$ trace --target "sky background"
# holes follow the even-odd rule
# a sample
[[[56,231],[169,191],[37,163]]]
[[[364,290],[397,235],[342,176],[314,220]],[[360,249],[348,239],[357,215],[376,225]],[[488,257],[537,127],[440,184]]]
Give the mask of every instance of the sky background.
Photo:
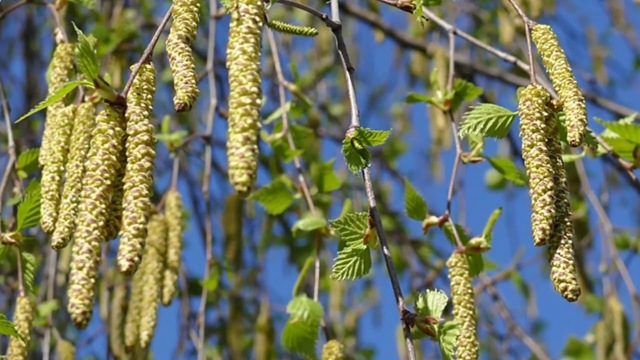
[[[634,56],[625,40],[611,31],[612,25],[604,10],[604,1],[587,0],[583,1],[560,1],[555,16],[539,20],[554,26],[582,85],[631,108],[636,107],[639,90],[637,75],[628,76],[634,67]],[[484,175],[490,166],[486,163],[463,167],[464,186],[458,194],[466,199],[466,226],[475,234],[481,232],[486,220],[494,209],[501,206],[505,210],[495,229],[492,249],[485,257],[503,266],[509,263],[518,251],[524,251],[522,259],[532,259],[542,250],[531,246],[529,200],[526,189],[518,188],[503,192],[493,192],[485,188]],[[425,90],[409,87],[404,74],[393,69],[395,44],[391,41],[376,42],[369,27],[361,25],[356,29],[345,29],[357,33],[357,43],[346,46],[358,48],[356,68],[358,98],[363,105],[368,98],[370,90],[386,83],[390,77],[399,77],[374,109],[366,109],[367,117],[361,119],[363,126],[385,130],[393,126],[389,110],[395,103],[402,102],[408,92]],[[568,303],[554,291],[551,283],[538,263],[524,267],[521,274],[537,297],[540,320],[547,323],[542,338],[552,358],[560,358],[568,336],[583,337],[596,320],[580,306]],[[429,148],[428,110],[421,104],[408,105],[414,129],[406,138],[411,150],[399,159],[398,166],[401,173],[407,177],[434,209],[444,209],[449,178],[455,154],[453,150],[442,154],[443,179],[435,180],[430,176],[428,163],[424,160]],[[389,279],[377,252],[371,276],[379,291],[380,305],[360,318],[361,346],[369,346],[376,350],[375,359],[397,359],[396,342],[397,315]],[[297,269],[289,265],[287,249],[273,246],[268,253],[263,274],[273,308],[284,309],[291,297],[291,290],[298,274]],[[607,63],[614,86],[603,90],[589,82],[591,67],[584,24],[594,24],[602,45],[608,48],[611,55]],[[172,359],[177,340],[174,336],[180,314],[176,301],[168,308],[160,308],[157,332],[151,346],[157,360]],[[200,275],[204,266],[204,254],[199,232],[192,226],[185,231],[185,250],[183,258],[189,273]],[[610,215],[615,225],[637,227],[637,213],[622,205],[636,202],[637,195],[631,191],[612,194]],[[497,286],[519,324],[527,325],[527,304],[510,282],[504,282]],[[600,161],[586,160],[586,164],[593,187],[597,192],[602,186],[604,177],[611,168],[603,166]],[[344,171],[345,166],[338,146],[327,141],[322,154],[324,161],[336,157],[335,170]],[[212,184],[214,204],[220,204],[230,189],[225,179],[214,177]],[[0,21],[0,39],[14,36],[20,10],[15,17]],[[515,89],[503,87],[497,104],[516,110]],[[10,82],[24,72],[21,62],[12,62],[9,69],[0,69],[4,82]],[[223,53],[226,43],[228,19],[218,22],[217,53]],[[598,131],[602,128],[592,120],[595,116],[613,121],[609,114],[591,105],[588,109],[590,125]],[[640,24],[640,7],[625,1],[627,11],[637,31]],[[165,189],[168,182],[166,164],[158,164],[158,189]],[[402,210],[403,187],[392,187],[394,210]],[[215,123],[214,138],[223,140],[227,123],[218,118]],[[165,108],[171,94],[160,94],[156,99],[157,117]],[[502,147],[495,140],[487,140],[484,154],[495,155]],[[398,25],[405,17],[400,12],[387,10],[385,19]],[[16,117],[27,109],[10,93],[9,99]],[[411,235],[419,235],[420,223],[405,221]],[[640,263],[636,260],[628,263],[630,274],[640,274]],[[200,106],[205,106],[208,90],[207,83],[202,82]],[[439,234],[432,240],[439,242],[439,248],[447,250],[448,242]],[[214,218],[215,238],[221,239],[220,219]],[[601,238],[598,233],[591,256],[599,255]],[[403,278],[403,289],[405,296],[410,294],[409,278]],[[629,297],[625,290],[621,290],[623,305],[628,309]],[[292,78],[286,64],[287,55],[281,53],[287,78]],[[313,52],[313,40],[295,40],[306,45]],[[214,158],[224,161],[225,151],[217,150]],[[96,320],[85,333],[90,334],[99,328]],[[93,350],[104,349],[105,342],[97,341]],[[477,85],[496,85],[486,78]],[[456,200],[452,211],[457,217],[459,206]],[[448,284],[438,284],[440,288],[449,293]],[[42,47],[41,52],[50,52],[50,44]],[[434,342],[423,348],[430,350],[436,347]],[[596,229],[597,220],[592,214],[592,226]],[[633,283],[640,288],[640,280],[636,276]],[[84,358],[89,352],[81,352],[77,357]],[[185,192],[186,184],[181,182],[180,187]],[[185,195],[188,208],[193,206]],[[597,264],[597,259],[591,259],[590,264]],[[374,176],[379,169],[372,167]],[[204,24],[200,34],[207,31]],[[320,31],[328,31],[319,24]],[[258,182],[265,183],[263,175]],[[197,306],[195,299],[191,306]]]

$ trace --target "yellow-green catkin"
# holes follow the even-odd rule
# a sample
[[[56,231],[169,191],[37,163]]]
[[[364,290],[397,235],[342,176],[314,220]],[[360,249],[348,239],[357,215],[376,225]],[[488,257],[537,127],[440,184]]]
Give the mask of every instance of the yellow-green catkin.
[[[59,340],[56,346],[57,360],[76,360],[75,353],[76,350],[74,345],[70,342],[65,340]]]
[[[547,104],[550,100],[550,96],[546,90],[539,85],[533,84],[523,89],[520,94],[518,109],[520,117],[520,136],[522,140],[522,155],[529,180],[529,190],[532,212],[531,218],[532,228],[532,234],[535,246],[545,245],[552,233],[555,216],[555,185],[553,177],[553,166],[547,142],[548,126],[546,119],[547,115]]]
[[[143,349],[148,347],[153,337],[157,321],[157,314],[162,282],[164,262],[167,243],[167,223],[164,216],[156,214],[151,217],[148,226],[147,246],[145,248],[142,266],[144,266],[145,277],[141,310],[139,327],[139,333],[140,345]]]
[[[167,192],[165,206],[165,216],[167,224],[167,248],[166,253],[162,287],[162,292],[161,301],[164,306],[168,306],[171,303],[176,291],[177,281],[181,260],[181,256],[183,232],[183,226],[182,219],[183,207],[181,195],[177,190],[173,189]]]
[[[145,280],[145,269],[142,265],[134,274],[131,283],[130,298],[124,324],[124,340],[126,348],[129,351],[138,347],[139,341],[139,332],[142,309],[142,303],[144,294]]]
[[[78,212],[78,204],[82,187],[82,180],[84,177],[84,166],[90,145],[91,135],[95,122],[95,105],[89,101],[78,106],[73,127],[73,131],[70,142],[70,147],[66,169],[66,178],[63,189],[60,205],[58,217],[52,239],[52,246],[55,250],[59,250],[68,245],[75,228],[75,223]]]
[[[153,176],[155,152],[154,128],[151,119],[153,100],[155,92],[155,70],[152,64],[143,64],[135,80],[127,97],[126,125],[127,139],[125,148],[127,160],[123,182],[124,186],[124,201],[122,211],[122,223],[121,236],[117,259],[119,270],[124,273],[133,273],[140,262],[145,244],[146,228],[149,218],[153,188]]]
[[[41,190],[42,197],[41,202],[41,225],[44,232],[51,233],[54,231],[58,217],[63,177],[68,157],[69,148],[77,106],[75,105],[69,105],[61,109],[59,113],[55,115],[56,119],[54,123],[50,124],[52,131],[49,141],[50,145],[47,161],[42,171]]]
[[[7,355],[7,359],[15,360],[28,359],[28,350],[31,339],[32,324],[34,316],[34,306],[28,296],[22,295],[16,299],[16,306],[13,319],[13,323],[17,332],[24,338],[24,343],[22,339],[15,337],[11,337],[9,344]]]
[[[469,360],[478,359],[479,355],[479,343],[477,333],[477,327],[476,308],[471,276],[468,262],[465,255],[456,251],[451,255],[446,264],[449,269],[449,275],[452,297],[454,318],[459,322],[460,330],[457,339],[456,358],[462,360]]]
[[[113,289],[109,317],[109,345],[111,352],[116,359],[122,359],[126,357],[126,351],[124,343],[124,328],[126,304],[126,299],[127,291],[124,279],[118,279]]]
[[[94,301],[95,288],[99,270],[101,245],[105,240],[108,230],[105,225],[109,218],[109,213],[114,183],[119,167],[123,165],[118,162],[118,156],[123,145],[122,140],[124,134],[122,109],[107,104],[105,109],[101,111],[97,117],[87,161],[85,165],[85,174],[79,206],[79,214],[74,236],[68,291],[69,302],[68,311],[75,326],[81,329],[86,327],[91,318]]]
[[[120,231],[122,223],[123,200],[124,192],[124,181],[125,169],[127,162],[127,156],[124,144],[126,144],[126,134],[122,140],[122,148],[118,157],[118,161],[121,165],[116,174],[114,181],[113,189],[110,207],[109,218],[106,225],[107,233],[105,240],[107,241],[115,239],[118,235]]]
[[[171,69],[174,79],[174,109],[178,112],[189,111],[194,104],[199,94],[199,90],[197,84],[197,75],[195,71],[194,59],[191,46],[197,34],[197,27],[199,19],[199,13],[200,4],[199,0],[174,0],[172,12],[173,22],[166,43],[166,47]]]
[[[345,351],[344,347],[341,343],[334,339],[330,340],[323,346],[321,358],[323,360],[345,360]]]
[[[535,43],[544,65],[563,106],[566,115],[567,139],[570,146],[575,147],[582,145],[586,130],[587,122],[586,105],[584,97],[581,92],[566,56],[556,36],[551,27],[547,25],[538,24],[533,27],[531,35],[532,39]]]
[[[61,86],[70,80],[73,75],[73,66],[75,45],[71,43],[61,43],[56,46],[52,56],[47,75],[48,91],[48,95],[52,94]],[[50,148],[49,144],[53,132],[54,133],[52,124],[56,121],[56,115],[64,106],[64,102],[60,101],[49,106],[46,111],[46,118],[39,156],[39,164],[43,167],[46,163]]]
[[[555,288],[567,301],[572,302],[578,300],[581,290],[578,280],[573,243],[573,226],[571,218],[571,211],[566,171],[562,157],[562,147],[559,137],[559,131],[555,114],[550,105],[548,112],[547,120],[549,128],[547,136],[547,143],[551,156],[554,174],[556,214],[554,220],[554,230],[549,240],[548,247],[550,270],[550,276]]]
[[[258,164],[258,138],[260,126],[261,94],[261,46],[262,28],[264,24],[264,6],[262,0],[248,0],[246,1],[234,1],[230,9],[231,13],[231,19],[227,52],[227,66],[229,73],[229,82],[230,86],[227,151],[230,181],[236,192],[242,196],[248,195],[255,182]]]

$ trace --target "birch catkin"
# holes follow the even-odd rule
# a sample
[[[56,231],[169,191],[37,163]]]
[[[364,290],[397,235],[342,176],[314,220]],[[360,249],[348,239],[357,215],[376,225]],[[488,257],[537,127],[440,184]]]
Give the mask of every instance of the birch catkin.
[[[85,175],[79,209],[79,215],[74,237],[68,292],[69,301],[68,308],[73,323],[79,328],[85,328],[91,318],[94,301],[95,287],[99,270],[101,244],[105,241],[108,230],[105,225],[108,220],[114,183],[119,167],[123,165],[118,162],[118,157],[123,146],[122,141],[124,134],[122,110],[108,104],[103,111],[97,116],[89,153],[85,166]]]
[[[118,279],[113,290],[109,318],[109,346],[111,351],[116,359],[121,359],[126,358],[126,352],[124,344],[124,325],[127,291],[124,279]]]
[[[22,295],[17,297],[13,321],[15,328],[20,335],[24,338],[24,343],[21,338],[11,337],[6,358],[12,360],[23,360],[28,358],[28,348],[31,340],[32,324],[34,316],[34,306],[28,296]]]
[[[181,260],[181,255],[183,231],[182,217],[183,209],[182,199],[180,193],[173,189],[168,191],[166,198],[165,209],[165,214],[167,226],[167,245],[164,270],[161,301],[164,306],[168,306],[171,303],[176,291],[177,281]]]
[[[345,360],[345,352],[344,347],[341,343],[334,339],[329,341],[323,346],[321,358],[323,360]]]
[[[122,210],[122,229],[117,261],[120,272],[129,274],[134,272],[141,260],[143,250],[145,245],[146,231],[153,188],[153,176],[155,152],[154,128],[151,119],[153,100],[155,92],[155,70],[152,64],[143,64],[137,76],[127,97],[126,128],[127,137],[126,146],[126,153],[127,163],[124,178],[124,206]]]
[[[573,148],[582,145],[586,130],[587,122],[586,106],[584,97],[581,92],[566,56],[556,36],[551,27],[547,25],[538,24],[533,27],[531,34],[532,38],[535,43],[544,65],[561,102],[566,114],[567,137],[568,142]]]
[[[553,177],[554,172],[550,151],[546,139],[549,128],[546,121],[547,113],[547,104],[550,100],[550,96],[546,90],[540,86],[534,84],[528,86],[521,92],[519,101],[518,110],[520,117],[520,136],[522,140],[522,155],[529,180],[529,190],[532,212],[531,218],[532,228],[532,234],[535,246],[541,246],[546,244],[553,230],[553,225],[556,213],[555,208],[555,185]]]
[[[456,358],[462,360],[467,360],[478,359],[479,355],[479,343],[477,333],[477,329],[476,308],[471,276],[468,262],[465,255],[456,251],[451,255],[446,264],[449,269],[449,275],[453,305],[453,313],[460,326],[460,330],[457,339]]]
[[[44,232],[51,233],[54,231],[58,216],[62,183],[64,172],[68,158],[68,153],[77,105],[69,105],[61,109],[59,113],[55,114],[55,119],[49,125],[51,128],[47,161],[43,168],[41,186],[42,199],[41,200],[41,225]]]
[[[227,65],[229,72],[229,82],[230,86],[227,151],[230,181],[236,192],[242,196],[246,196],[251,190],[256,178],[258,162],[258,148],[257,144],[260,126],[261,92],[261,42],[262,28],[264,24],[264,10],[262,0],[248,0],[246,1],[234,1],[230,9],[232,15],[231,19],[227,52]]]
[[[59,250],[65,247],[69,242],[75,226],[75,221],[78,211],[78,204],[82,187],[82,180],[84,176],[84,166],[91,139],[91,134],[95,121],[95,104],[88,102],[80,105],[77,110],[70,143],[70,149],[68,157],[69,161],[66,167],[66,179],[64,184],[58,217],[52,239],[52,246],[55,250]]]

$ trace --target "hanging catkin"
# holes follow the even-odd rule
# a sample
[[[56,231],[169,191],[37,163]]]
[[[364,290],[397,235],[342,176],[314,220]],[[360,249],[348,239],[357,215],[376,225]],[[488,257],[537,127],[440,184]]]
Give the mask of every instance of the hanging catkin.
[[[345,360],[345,352],[344,347],[341,343],[334,339],[330,340],[323,346],[321,358],[323,360]]]
[[[122,109],[107,104],[97,117],[87,161],[85,165],[85,174],[79,206],[79,212],[72,250],[72,257],[68,293],[69,300],[68,309],[74,324],[79,328],[85,328],[91,318],[94,301],[95,287],[99,270],[101,244],[105,241],[108,230],[105,225],[109,218],[109,213],[114,183],[119,167],[124,165],[118,162],[118,156],[123,145],[122,140],[124,134]]]
[[[229,82],[230,86],[228,128],[227,151],[230,181],[236,192],[242,196],[246,196],[251,190],[256,178],[258,164],[258,138],[260,126],[261,94],[261,38],[264,21],[264,8],[261,0],[249,0],[245,1],[234,1],[230,9],[231,13],[231,19],[227,52],[227,65],[229,72]]]
[[[189,111],[195,102],[199,94],[199,90],[197,86],[197,75],[195,71],[194,59],[191,46],[197,34],[197,28],[199,17],[198,13],[200,6],[199,0],[174,0],[172,12],[173,22],[166,43],[166,48],[169,59],[171,69],[174,79],[174,109],[178,112]]]
[[[166,195],[165,210],[165,215],[167,226],[167,245],[163,278],[161,302],[164,306],[168,306],[171,302],[175,294],[179,269],[180,268],[183,230],[182,218],[183,206],[180,193],[174,189],[170,189]]]
[[[126,283],[123,278],[118,278],[115,285],[112,293],[112,297],[109,315],[109,345],[111,352],[116,359],[121,359],[126,358],[126,352],[124,344],[124,323],[126,304],[126,296],[127,294]]]
[[[49,67],[47,75],[48,91],[48,95],[52,95],[58,88],[70,80],[73,74],[74,48],[74,44],[68,43],[60,43],[55,47]],[[49,143],[53,130],[52,124],[56,119],[55,115],[64,107],[63,101],[59,101],[47,107],[43,134],[39,156],[39,164],[43,167],[46,163],[50,148]]]
[[[6,358],[12,360],[22,360],[28,358],[28,350],[31,339],[32,324],[34,316],[34,305],[28,297],[29,296],[21,295],[16,299],[16,306],[14,314],[13,323],[17,332],[24,338],[24,341],[17,337],[11,337],[10,340]]]
[[[550,100],[550,96],[546,90],[538,85],[532,84],[523,89],[520,94],[518,110],[520,117],[520,136],[522,140],[522,155],[529,180],[529,192],[531,200],[532,216],[531,214],[532,232],[535,246],[541,246],[546,244],[553,230],[553,225],[555,217],[555,201],[554,190],[556,186],[553,177],[553,166],[546,138],[548,131],[548,126],[546,121],[547,113],[547,104]]]
[[[573,148],[582,145],[587,125],[587,118],[585,100],[579,88],[576,80],[569,63],[561,46],[556,36],[551,27],[547,25],[538,24],[533,27],[531,35],[532,39],[535,43],[544,65],[561,102],[566,114],[567,137],[568,142]]]
[[[65,168],[68,158],[69,148],[77,106],[75,105],[69,105],[64,107],[55,115],[55,119],[49,124],[51,129],[47,162],[44,166],[42,173],[41,188],[42,197],[41,202],[41,225],[44,232],[51,233],[54,231],[58,216],[62,183]]]
[[[84,174],[84,166],[89,148],[91,139],[91,134],[95,121],[95,105],[89,101],[78,106],[75,119],[70,143],[69,160],[66,167],[66,179],[64,184],[58,217],[52,239],[52,246],[55,250],[59,250],[64,247],[69,243],[75,227],[75,220],[78,213],[78,206]]]
[[[155,91],[155,70],[152,64],[142,64],[135,80],[127,97],[127,111],[125,115],[127,139],[126,144],[126,156],[127,160],[124,178],[124,206],[122,210],[122,224],[120,244],[117,257],[118,267],[121,272],[128,274],[132,274],[140,263],[146,236],[146,228],[149,217],[153,187],[153,176],[155,152],[154,147],[154,130],[151,120],[152,108]]]
[[[562,158],[562,147],[559,137],[559,131],[555,111],[549,106],[546,120],[548,125],[547,146],[551,155],[553,169],[554,173],[556,214],[554,220],[554,230],[549,240],[548,249],[550,268],[550,276],[555,288],[567,301],[574,302],[579,298],[581,291],[578,280],[573,247],[573,225],[571,219],[570,203],[566,172]]]
[[[128,162],[125,146],[127,137],[126,134],[122,139],[122,147],[117,160],[121,165],[115,175],[109,213],[109,217],[106,224],[107,234],[104,240],[109,241],[115,239],[118,235],[120,231],[122,223],[122,219],[124,188],[124,182],[125,168]]]
[[[460,326],[457,339],[456,358],[462,360],[471,360],[478,359],[479,355],[479,343],[477,333],[477,329],[476,308],[471,276],[468,262],[465,255],[456,251],[451,255],[446,264],[449,269],[449,277],[452,297],[454,318]]]
[[[131,285],[130,298],[124,324],[124,339],[125,345],[128,351],[137,348],[139,343],[139,332],[143,298],[144,294],[145,280],[145,269],[142,265],[135,273],[132,278]]]

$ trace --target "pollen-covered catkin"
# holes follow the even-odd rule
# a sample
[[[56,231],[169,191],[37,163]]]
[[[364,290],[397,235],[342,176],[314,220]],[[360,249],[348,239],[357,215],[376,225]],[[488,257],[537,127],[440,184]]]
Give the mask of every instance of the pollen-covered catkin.
[[[195,71],[194,57],[190,47],[197,34],[197,28],[199,17],[198,13],[200,6],[199,0],[174,0],[172,12],[173,22],[166,43],[166,48],[169,59],[171,69],[174,79],[174,109],[178,112],[189,111],[195,102],[199,94],[199,90],[197,86],[197,75]]]
[[[111,352],[117,360],[125,358],[126,351],[124,344],[124,325],[127,291],[124,279],[118,279],[115,285],[112,293],[112,297],[109,315],[109,345]]]
[[[183,230],[182,218],[183,206],[180,193],[173,189],[168,191],[166,198],[165,209],[165,216],[167,224],[167,245],[164,270],[161,301],[164,306],[168,306],[171,302],[175,294],[179,268],[180,268]]]
[[[118,170],[121,165],[118,161],[118,156],[123,145],[122,140],[124,134],[122,109],[111,105],[106,105],[105,109],[101,111],[97,117],[87,161],[85,165],[85,174],[79,206],[79,214],[75,231],[68,291],[69,302],[68,311],[75,326],[82,329],[86,327],[91,318],[94,301],[95,288],[99,270],[101,245],[105,240],[108,230],[105,225],[109,218],[109,213],[114,183]]]
[[[16,300],[16,306],[14,314],[13,321],[16,331],[24,338],[24,342],[19,337],[11,337],[9,344],[7,355],[7,359],[15,360],[28,359],[28,349],[31,338],[32,324],[34,316],[34,305],[28,297],[29,296],[21,295]]]
[[[566,172],[562,158],[562,147],[559,137],[559,131],[554,111],[549,106],[547,120],[549,131],[547,135],[547,144],[551,155],[554,173],[556,214],[554,220],[554,230],[549,240],[548,249],[550,269],[550,276],[555,288],[567,301],[574,302],[579,298],[581,291],[578,280],[573,244],[573,227],[571,216],[570,203]]]
[[[127,110],[125,114],[127,139],[125,148],[127,161],[124,178],[124,205],[122,209],[122,223],[121,236],[117,259],[119,270],[124,273],[133,273],[140,262],[145,244],[146,232],[153,189],[153,176],[155,152],[154,145],[154,128],[150,120],[152,112],[153,99],[155,92],[155,70],[152,64],[142,64],[135,80],[127,97]]]
[[[52,94],[61,86],[70,80],[73,74],[74,51],[75,47],[72,43],[61,43],[56,46],[52,56],[47,75],[48,91],[48,95]],[[50,148],[49,143],[53,130],[52,123],[55,123],[56,115],[64,106],[64,102],[60,101],[49,106],[46,111],[46,118],[39,156],[39,164],[43,167],[46,163]]]
[[[344,345],[334,339],[330,340],[323,346],[321,358],[323,360],[345,360],[345,354]]]
[[[522,140],[522,155],[529,180],[529,190],[532,212],[531,218],[532,228],[532,234],[535,246],[541,246],[546,244],[553,230],[553,224],[555,216],[555,201],[554,190],[556,185],[553,178],[553,166],[546,138],[549,129],[546,121],[547,111],[547,103],[550,99],[548,92],[539,85],[533,84],[524,88],[520,94],[518,109],[520,117],[520,136]]]
[[[107,232],[105,239],[107,241],[115,239],[118,235],[120,231],[122,223],[123,200],[124,192],[124,183],[125,167],[127,163],[127,156],[124,144],[126,143],[126,134],[121,141],[123,145],[117,160],[121,164],[115,176],[110,206],[109,217],[106,224]]]
[[[167,244],[167,223],[164,216],[157,214],[152,216],[149,222],[148,227],[147,245],[144,253],[143,262],[145,277],[141,309],[139,331],[140,345],[143,349],[148,347],[153,337],[157,321],[157,314],[162,282],[164,260]]]
[[[58,215],[63,177],[68,157],[69,148],[77,105],[69,105],[62,108],[59,113],[55,115],[55,121],[50,124],[52,130],[49,141],[50,148],[46,163],[42,171],[41,188],[42,199],[41,200],[41,225],[44,232],[51,233],[55,230]]]
[[[139,341],[139,332],[143,298],[144,294],[145,280],[145,269],[142,265],[134,274],[131,283],[130,298],[124,324],[124,340],[126,348],[129,351],[138,347]]]
[[[227,52],[227,65],[229,72],[229,82],[230,86],[227,151],[230,181],[236,192],[242,196],[248,195],[255,182],[258,164],[258,138],[260,126],[260,112],[262,103],[261,94],[261,46],[262,28],[264,24],[264,6],[261,0],[248,0],[246,1],[235,1],[230,9],[232,15],[231,19]]]
[[[477,329],[476,308],[471,276],[468,262],[465,255],[456,251],[451,255],[446,264],[449,269],[449,277],[452,297],[454,318],[459,322],[460,330],[457,339],[456,357],[461,360],[478,359],[479,355],[479,343],[477,333]]]
[[[586,106],[584,97],[581,92],[566,56],[556,36],[551,27],[547,25],[538,24],[533,27],[531,34],[532,38],[535,43],[554,88],[557,92],[566,114],[567,136],[568,143],[573,147],[580,146],[583,142],[586,130],[587,122]]]
[[[316,28],[291,24],[275,20],[270,20],[267,25],[272,29],[282,33],[285,33],[293,35],[309,37],[313,37],[317,36],[319,32]]]
[[[66,179],[64,184],[58,217],[52,239],[52,246],[55,250],[59,250],[68,244],[72,236],[78,211],[78,206],[84,174],[84,166],[89,148],[91,139],[91,134],[95,121],[95,105],[89,101],[78,106],[73,127],[73,131],[70,142],[70,147],[66,169]]]

